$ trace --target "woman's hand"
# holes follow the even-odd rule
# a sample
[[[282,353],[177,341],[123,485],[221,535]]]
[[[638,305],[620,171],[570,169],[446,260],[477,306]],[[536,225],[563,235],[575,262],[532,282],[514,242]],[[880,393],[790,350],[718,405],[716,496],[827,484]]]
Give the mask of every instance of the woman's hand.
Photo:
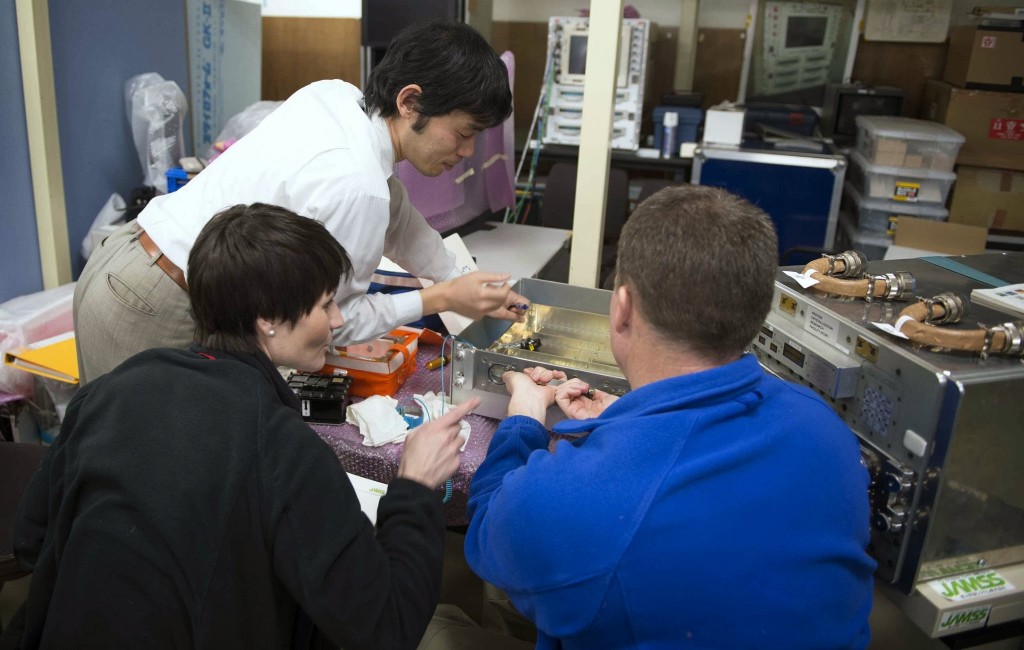
[[[480,403],[480,399],[476,397],[450,409],[437,419],[410,430],[407,435],[397,474],[398,477],[414,480],[434,490],[456,472],[460,463],[459,450],[463,441],[459,435],[461,419]]]

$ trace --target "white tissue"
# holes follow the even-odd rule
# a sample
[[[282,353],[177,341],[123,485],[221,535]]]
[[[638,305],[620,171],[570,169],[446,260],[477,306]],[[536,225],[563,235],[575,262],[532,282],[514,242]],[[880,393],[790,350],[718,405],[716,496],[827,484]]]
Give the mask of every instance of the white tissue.
[[[378,395],[369,397],[358,403],[348,406],[346,413],[346,421],[358,426],[363,437],[363,444],[367,446],[379,446],[390,443],[404,441],[409,426],[396,409],[398,401],[386,396]]]
[[[451,408],[451,405],[446,403],[442,397],[431,391],[423,395],[415,394],[414,398],[421,407],[426,407],[429,416],[429,420],[434,420],[442,416],[444,412]],[[464,451],[469,439],[471,428],[469,424],[466,420],[461,420],[459,435],[463,438],[463,442],[460,448],[460,452]]]
[[[381,446],[385,444],[404,442],[408,429],[408,423],[397,411],[398,401],[386,396],[379,395],[369,397],[358,403],[350,405],[346,411],[346,422],[358,426],[363,439],[363,444],[367,446]],[[424,422],[435,420],[452,407],[444,401],[441,396],[429,391],[424,395],[417,394],[413,396],[413,401],[417,407],[425,412]],[[468,422],[461,420],[459,435],[464,439],[459,451],[464,451],[469,439],[471,428]],[[407,408],[410,401],[405,401]]]

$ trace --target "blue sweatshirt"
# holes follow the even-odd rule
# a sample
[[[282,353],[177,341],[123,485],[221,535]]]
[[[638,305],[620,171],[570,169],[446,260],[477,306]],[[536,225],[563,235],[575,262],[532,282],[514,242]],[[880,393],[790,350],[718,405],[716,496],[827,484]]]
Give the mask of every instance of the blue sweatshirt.
[[[566,420],[555,426],[555,433],[590,435],[549,448],[550,437],[541,423],[522,415],[503,420],[471,485],[465,557],[479,576],[508,592],[514,605],[538,627],[538,648],[862,648],[868,645],[874,562],[865,551],[869,538],[868,476],[860,461],[855,435],[812,391],[767,375],[750,354],[732,363],[699,373],[670,378],[631,391],[593,420]]]

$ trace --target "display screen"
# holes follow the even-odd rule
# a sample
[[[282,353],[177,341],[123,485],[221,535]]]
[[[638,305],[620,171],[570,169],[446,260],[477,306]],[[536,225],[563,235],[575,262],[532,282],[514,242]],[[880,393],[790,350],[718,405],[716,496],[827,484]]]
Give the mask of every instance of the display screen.
[[[574,35],[570,37],[567,72],[570,74],[579,75],[585,74],[587,50],[588,36],[584,35]]]
[[[783,355],[800,367],[803,367],[805,359],[804,353],[798,350],[787,342],[783,348]]]
[[[855,94],[841,94],[835,113],[836,117],[834,129],[834,134],[855,137],[857,133],[856,119],[857,115],[882,115],[901,116],[904,100],[902,96],[889,95]]]
[[[792,16],[788,18],[786,31],[785,48],[798,48],[820,46],[824,43],[828,24],[828,16]]]

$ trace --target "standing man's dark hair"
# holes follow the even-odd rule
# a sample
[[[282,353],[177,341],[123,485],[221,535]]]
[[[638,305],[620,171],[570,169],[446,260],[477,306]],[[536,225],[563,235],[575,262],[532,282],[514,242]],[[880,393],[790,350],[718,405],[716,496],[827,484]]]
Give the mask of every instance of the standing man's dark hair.
[[[339,242],[317,220],[303,217],[283,207],[260,203],[236,205],[219,212],[204,226],[191,251],[189,259],[189,294],[196,326],[195,341],[209,348],[234,352],[254,352],[258,349],[256,319],[283,320],[293,325],[317,306],[325,293],[334,293],[341,279],[351,271],[349,257]]]
[[[395,36],[380,63],[371,71],[364,90],[367,111],[387,118],[398,116],[396,101],[399,91],[412,83],[421,87],[416,106],[419,117],[413,128],[418,132],[422,131],[428,119],[460,110],[474,117],[483,129],[495,126],[508,118],[512,110],[512,97],[508,82],[508,72],[500,57],[480,34],[468,25],[449,21],[431,20],[410,25]]]
[[[777,265],[777,238],[772,221],[762,210],[722,189],[705,186],[683,185],[661,190],[640,205],[625,224],[619,240],[616,284],[628,283],[635,291],[640,309],[652,325],[666,338],[683,344],[698,354],[717,361],[738,356],[753,339],[769,311]]]

